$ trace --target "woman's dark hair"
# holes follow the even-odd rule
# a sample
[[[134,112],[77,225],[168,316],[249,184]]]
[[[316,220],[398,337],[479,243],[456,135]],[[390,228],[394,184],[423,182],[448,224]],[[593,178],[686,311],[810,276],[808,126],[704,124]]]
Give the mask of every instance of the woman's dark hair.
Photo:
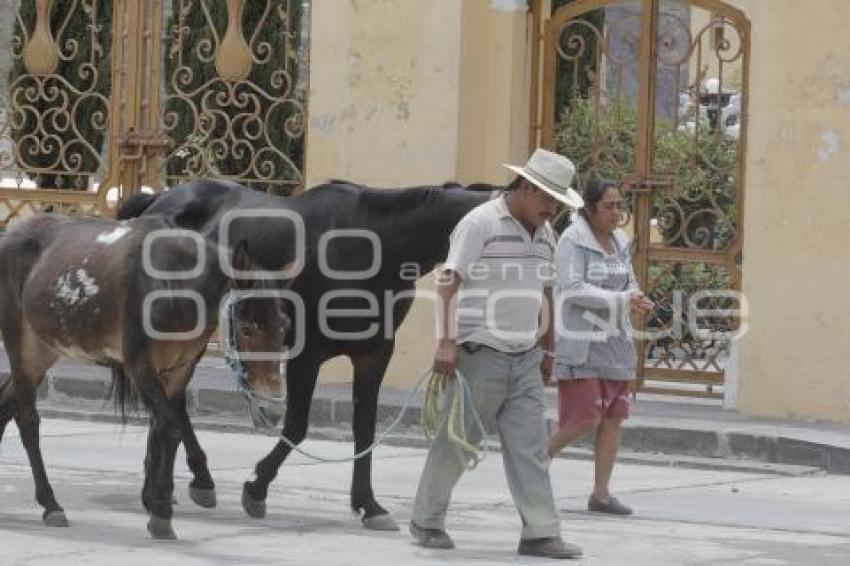
[[[579,213],[585,220],[589,220],[587,210],[595,208],[599,201],[601,201],[608,189],[613,188],[619,190],[617,183],[612,180],[596,176],[592,176],[586,182],[582,191],[582,195],[584,202],[584,207],[579,209]]]

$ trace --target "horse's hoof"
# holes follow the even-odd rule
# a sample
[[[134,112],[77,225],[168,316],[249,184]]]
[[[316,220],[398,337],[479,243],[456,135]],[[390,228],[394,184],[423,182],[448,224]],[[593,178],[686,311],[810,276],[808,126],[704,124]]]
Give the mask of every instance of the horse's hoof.
[[[256,500],[251,497],[247,490],[247,485],[243,489],[241,502],[244,510],[251,517],[257,519],[261,519],[265,517],[267,508],[264,500]]]
[[[141,496],[141,501],[146,512],[150,514],[152,506],[152,496],[149,494],[143,492]]]
[[[171,519],[162,518],[152,515],[147,524],[147,529],[153,539],[162,540],[173,540],[177,538],[175,533],[172,527],[172,523]]]
[[[205,489],[190,487],[189,490],[189,494],[192,501],[199,506],[205,508],[215,508],[217,504],[216,489]]]
[[[50,511],[44,513],[43,517],[43,521],[47,526],[54,527],[68,527],[69,523],[63,510],[58,510]]]
[[[365,529],[378,531],[398,531],[400,530],[399,526],[389,514],[381,514],[370,517],[363,517],[362,522]]]

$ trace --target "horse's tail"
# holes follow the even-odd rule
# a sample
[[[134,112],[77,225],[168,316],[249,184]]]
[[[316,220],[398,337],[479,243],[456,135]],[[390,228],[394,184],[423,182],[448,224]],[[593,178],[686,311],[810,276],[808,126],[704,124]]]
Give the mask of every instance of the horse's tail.
[[[127,411],[128,405],[133,412],[138,412],[140,397],[138,391],[133,383],[127,376],[122,366],[112,366],[112,373],[111,395],[116,409],[120,414],[122,423],[127,423]]]
[[[161,193],[149,194],[151,193],[139,193],[134,195],[122,203],[117,211],[116,218],[119,220],[125,220],[141,216],[159,197]]]

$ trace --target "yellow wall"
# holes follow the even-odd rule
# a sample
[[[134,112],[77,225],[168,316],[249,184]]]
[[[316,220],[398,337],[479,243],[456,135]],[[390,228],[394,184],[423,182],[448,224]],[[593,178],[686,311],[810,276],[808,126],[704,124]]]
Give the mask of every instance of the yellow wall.
[[[402,186],[443,183],[448,180],[506,183],[510,177],[502,162],[524,163],[527,157],[529,54],[526,38],[525,0],[337,0],[313,3],[312,17],[308,146],[306,170],[308,187],[332,178],[344,178],[375,186]],[[416,303],[397,336],[397,348],[385,382],[400,386],[410,384],[419,372],[431,365],[434,347],[434,310],[431,303],[421,300]],[[323,380],[350,381],[351,367],[347,360],[337,359],[322,368]],[[433,282],[428,277],[420,281],[420,288],[433,291]]]
[[[525,10],[516,10],[516,5],[526,5],[521,1],[465,0],[463,4],[463,26],[461,66],[458,165],[458,180],[466,183],[478,181],[506,182],[510,175],[502,166],[503,162],[524,163],[528,157],[527,144],[530,100],[531,42],[527,40],[527,20]]]
[[[441,183],[455,176],[457,149],[461,3],[454,0],[420,0],[397,2],[382,0],[314,1],[312,11],[308,146],[306,169],[308,187],[332,178],[345,178],[372,185],[386,186],[419,183]]]
[[[844,218],[850,208],[850,154],[850,83],[846,53],[850,52],[850,38],[838,28],[850,18],[850,2],[831,0],[804,3],[793,0],[735,1],[748,15],[753,25],[745,216],[744,289],[749,305],[749,333],[740,341],[738,408],[749,414],[819,418],[850,422],[850,372],[846,358],[850,348],[850,334],[845,319],[850,311],[850,263]],[[411,0],[399,1],[314,2],[307,174],[310,185],[331,177],[347,177],[363,183],[387,186],[442,182],[446,180],[505,182],[508,178],[500,163],[525,160],[527,131],[528,46],[525,15],[516,9],[522,2],[487,0]],[[433,308],[425,301],[417,303],[398,335],[398,346],[386,382],[404,386],[429,365],[433,349]],[[324,379],[350,380],[348,364],[335,362],[322,369]],[[420,287],[434,289],[427,277]]]
[[[847,242],[847,215],[850,208],[850,78],[850,37],[841,29],[850,16],[850,2],[835,0],[803,2],[792,0],[752,1],[747,12],[753,24],[753,46],[745,218],[744,290],[750,305],[749,330],[741,345],[739,408],[749,414],[817,418],[850,422],[850,326],[850,249]]]
[[[527,157],[528,99],[530,48],[526,39],[525,0],[407,0],[395,3],[382,0],[353,0],[349,2],[315,2],[312,15],[308,146],[306,170],[308,187],[335,176],[377,186],[441,183],[447,180],[504,182],[509,177],[501,166],[502,161],[524,162]]]

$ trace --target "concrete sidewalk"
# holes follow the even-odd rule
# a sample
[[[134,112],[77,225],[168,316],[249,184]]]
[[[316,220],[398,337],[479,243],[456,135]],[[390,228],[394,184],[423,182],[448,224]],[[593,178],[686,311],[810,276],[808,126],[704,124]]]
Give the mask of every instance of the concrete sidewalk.
[[[139,500],[147,427],[44,418],[41,430],[41,444],[56,495],[68,514],[70,528],[58,529],[42,525],[40,507],[33,500],[33,481],[26,455],[13,425],[9,426],[0,449],[0,564],[36,566],[207,566],[354,565],[387,566],[552,564],[544,560],[515,555],[521,524],[506,486],[501,458],[493,455],[462,477],[453,495],[446,526],[458,545],[454,551],[426,550],[413,545],[406,526],[426,450],[382,445],[375,453],[373,471],[375,494],[401,525],[402,532],[367,532],[349,509],[351,464],[318,464],[292,454],[269,490],[267,518],[258,521],[245,515],[240,504],[242,483],[252,477],[254,463],[271,449],[273,439],[255,435],[208,431],[198,433],[216,483],[218,508],[201,510],[190,502],[186,492],[190,477],[182,453],[175,466],[175,541],[152,541],[145,536],[147,517]],[[550,468],[564,538],[584,548],[585,558],[568,564],[628,566],[846,566],[850,561],[850,477],[824,474],[801,477],[709,470],[683,470],[618,463],[612,487],[620,498],[635,509],[635,516],[625,518],[595,515],[585,511],[593,476],[592,463],[560,458]],[[308,439],[303,446],[329,459],[351,456],[351,444]]]
[[[739,469],[797,475],[817,470],[850,475],[850,426],[789,420],[749,418],[706,401],[639,394],[624,430],[622,460],[648,464],[717,469]],[[63,360],[50,371],[48,380],[39,392],[42,414],[85,419],[114,420],[117,416],[108,398],[110,377],[108,370],[96,366]],[[236,391],[233,379],[220,358],[209,356],[202,361],[190,386],[190,411],[197,426],[209,429],[251,430],[246,404]],[[322,384],[320,377],[311,409],[311,424],[315,437],[341,439],[349,437],[352,409],[350,386],[336,384]],[[426,443],[420,428],[422,392],[411,397],[411,406],[402,419],[400,429],[389,442],[396,445],[421,446]],[[378,415],[379,431],[395,419],[411,392],[385,387],[381,391]],[[556,418],[556,392],[549,388],[547,413],[552,423]],[[0,348],[0,382],[8,377],[8,361]],[[587,442],[568,454],[580,458],[590,456]]]

